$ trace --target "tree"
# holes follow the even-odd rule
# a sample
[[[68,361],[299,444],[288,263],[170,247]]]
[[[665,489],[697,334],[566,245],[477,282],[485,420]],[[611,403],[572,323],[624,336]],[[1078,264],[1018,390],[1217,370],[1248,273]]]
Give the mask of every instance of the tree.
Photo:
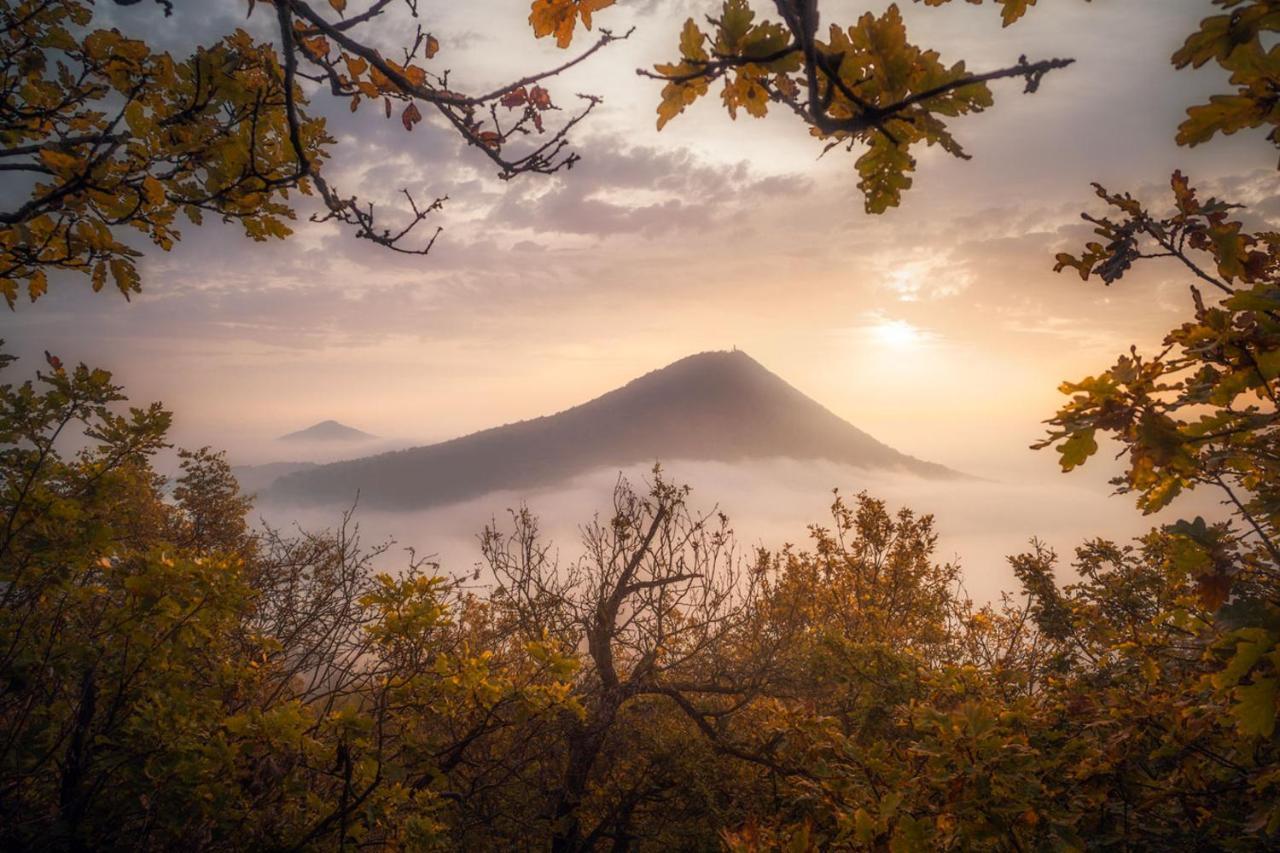
[[[1050,422],[1050,434],[1038,447],[1056,446],[1067,472],[1096,454],[1100,433],[1118,441],[1129,463],[1115,484],[1149,513],[1165,507],[1186,489],[1209,486],[1222,492],[1229,522],[1183,521],[1152,531],[1135,547],[1094,540],[1077,549],[1078,582],[1058,588],[1055,554],[1040,547],[1010,560],[1023,586],[1023,604],[973,610],[955,605],[945,648],[904,696],[901,676],[886,683],[862,666],[837,669],[858,686],[877,686],[889,724],[869,740],[821,715],[789,728],[786,740],[804,750],[799,766],[823,768],[816,778],[790,777],[804,806],[798,815],[777,811],[727,834],[730,846],[743,850],[841,846],[900,849],[1156,848],[1255,849],[1275,844],[1280,752],[1275,723],[1280,707],[1280,603],[1276,524],[1277,260],[1280,235],[1246,233],[1227,202],[1199,199],[1181,173],[1173,175],[1174,212],[1158,217],[1133,197],[1096,189],[1114,217],[1085,216],[1100,237],[1078,255],[1059,254],[1057,267],[1116,283],[1136,262],[1167,257],[1189,273],[1194,318],[1169,334],[1159,355],[1142,357],[1136,347],[1104,373],[1061,387],[1071,399]],[[1280,70],[1276,55],[1261,42],[1279,23],[1274,4],[1222,1],[1229,14],[1206,19],[1173,59],[1178,68],[1217,60],[1239,91],[1190,109],[1178,142],[1195,145],[1218,133],[1280,123],[1267,95]]]
[[[568,134],[601,100],[579,94],[580,107],[555,123],[562,110],[545,83],[625,36],[603,28],[593,44],[563,63],[484,92],[463,93],[440,66],[440,40],[419,23],[394,60],[372,45],[393,0],[373,0],[359,13],[340,0],[321,10],[302,0],[249,0],[248,12],[275,15],[275,44],[238,30],[187,58],[175,58],[114,30],[90,30],[94,6],[85,0],[5,0],[0,7],[0,88],[6,93],[0,121],[0,169],[31,180],[27,201],[0,213],[0,289],[12,309],[23,289],[33,301],[48,291],[50,273],[80,272],[100,291],[109,282],[127,297],[142,286],[136,263],[142,252],[125,236],[135,229],[165,251],[180,239],[179,216],[196,226],[208,215],[240,223],[251,240],[281,239],[291,234],[292,192],[318,197],[321,208],[312,218],[348,225],[357,237],[396,251],[426,255],[440,230],[413,245],[409,239],[447,198],[419,201],[405,192],[407,207],[400,222],[387,226],[369,205],[331,185],[323,170],[335,147],[320,118],[308,113],[308,91],[345,100],[353,111],[372,103],[412,132],[427,108],[488,159],[502,179],[569,169],[580,157],[569,148]],[[1021,75],[1033,91],[1044,74],[1067,60],[1026,63],[976,76],[908,43],[896,6],[877,19],[867,15],[846,32],[833,27],[829,43],[817,40],[818,12],[814,1],[776,3],[784,23],[756,22],[745,0],[729,0],[708,37],[689,19],[681,37],[682,60],[646,73],[664,80],[659,127],[724,76],[726,107],[763,116],[770,99],[789,107],[832,145],[870,144],[858,165],[869,210],[884,211],[910,183],[911,144],[936,143],[964,157],[940,118],[983,109],[992,103],[987,81]],[[580,22],[587,30],[611,0],[534,0],[528,17],[535,35],[569,49]],[[404,0],[404,10],[417,22],[418,0]],[[154,9],[173,14],[172,3],[158,2]],[[120,6],[140,6],[139,0],[114,0]]]
[[[489,651],[468,645],[475,627],[449,584],[414,562],[393,577],[373,570],[385,549],[364,550],[349,523],[334,531],[286,537],[272,530],[252,535],[222,457],[202,451],[186,454],[170,500],[149,458],[164,446],[169,415],[159,405],[115,415],[123,394],[105,371],[67,367],[50,355],[50,369],[34,382],[0,386],[0,689],[0,845],[15,849],[329,849],[350,844],[421,849],[439,844],[446,828],[436,817],[451,794],[439,782],[462,758],[498,708],[524,720],[558,712],[566,693],[564,663],[536,646],[510,645],[507,669],[492,666]],[[89,446],[71,459],[59,447],[79,427]]]
[[[1197,606],[1211,616],[1192,626],[1213,691],[1204,701],[1236,726],[1242,743],[1255,749],[1248,778],[1257,791],[1270,791],[1276,783],[1277,715],[1280,705],[1280,561],[1277,536],[1280,513],[1276,396],[1280,389],[1280,234],[1249,234],[1231,216],[1235,206],[1215,199],[1201,200],[1181,173],[1173,174],[1174,211],[1165,216],[1154,215],[1136,199],[1097,188],[1098,195],[1117,212],[1115,218],[1086,215],[1100,237],[1078,256],[1059,254],[1057,269],[1075,268],[1085,280],[1096,275],[1109,285],[1120,280],[1133,264],[1163,257],[1179,263],[1195,280],[1189,287],[1193,318],[1168,334],[1159,353],[1147,358],[1134,349],[1101,374],[1061,386],[1071,399],[1050,422],[1050,435],[1036,447],[1057,446],[1064,470],[1072,470],[1097,453],[1099,433],[1115,439],[1129,459],[1124,473],[1114,481],[1120,492],[1137,494],[1138,507],[1149,514],[1167,506],[1186,490],[1209,487],[1221,492],[1229,521],[1212,524],[1199,517],[1168,526],[1172,552],[1162,565],[1163,578],[1173,589],[1191,583]],[[1280,813],[1273,808],[1256,812],[1251,827],[1273,833],[1280,824]]]
[[[665,482],[657,470],[646,494],[637,493],[623,480],[615,490],[612,516],[584,528],[582,558],[568,565],[558,565],[538,534],[536,519],[526,511],[513,514],[514,530],[504,535],[491,528],[483,537],[484,554],[497,582],[491,600],[500,620],[528,642],[541,643],[563,655],[581,655],[571,689],[572,704],[561,714],[546,749],[558,759],[545,785],[546,798],[535,813],[547,825],[552,850],[596,850],[607,838],[617,850],[635,843],[681,846],[714,844],[714,828],[706,825],[707,812],[688,814],[686,823],[676,823],[666,801],[673,791],[688,796],[703,776],[688,760],[688,754],[725,754],[749,761],[769,762],[726,736],[728,720],[750,708],[783,644],[773,640],[753,644],[753,656],[743,654],[744,637],[755,620],[757,573],[742,571],[724,516],[695,516],[686,505],[687,490]]]
[[[1280,233],[1249,233],[1233,215],[1238,206],[1213,198],[1202,201],[1181,171],[1171,179],[1173,210],[1158,216],[1136,198],[1094,187],[1113,213],[1109,216],[1084,215],[1099,236],[1079,254],[1059,253],[1055,270],[1075,269],[1084,281],[1096,275],[1106,286],[1120,281],[1134,264],[1164,258],[1181,265],[1188,276],[1192,318],[1166,335],[1160,353],[1143,357],[1136,346],[1103,373],[1061,386],[1070,399],[1049,422],[1050,434],[1035,447],[1055,446],[1067,472],[1097,454],[1099,433],[1118,442],[1128,461],[1124,473],[1113,481],[1120,492],[1136,494],[1138,507],[1148,514],[1167,507],[1185,490],[1208,487],[1222,494],[1228,521],[1183,520],[1164,528],[1164,555],[1150,561],[1169,604],[1151,614],[1152,627],[1181,634],[1181,647],[1173,657],[1179,666],[1197,668],[1202,677],[1173,693],[1184,714],[1168,724],[1168,732],[1191,725],[1202,738],[1195,747],[1214,760],[1213,776],[1227,775],[1257,796],[1234,816],[1244,825],[1231,830],[1247,837],[1272,836],[1280,829],[1275,787],[1280,777],[1276,720],[1280,709],[1280,471],[1277,467],[1277,398],[1280,370]],[[1263,42],[1280,27],[1277,5],[1266,0],[1214,0],[1228,13],[1206,18],[1172,59],[1176,67],[1200,67],[1212,60],[1229,72],[1236,91],[1190,108],[1177,136],[1180,144],[1194,145],[1245,129],[1271,126],[1270,141],[1279,142],[1280,117],[1271,107],[1270,94],[1280,76],[1280,55]],[[1056,601],[1052,583],[1039,575],[1040,601]],[[1159,681],[1160,664],[1148,659],[1148,682]]]

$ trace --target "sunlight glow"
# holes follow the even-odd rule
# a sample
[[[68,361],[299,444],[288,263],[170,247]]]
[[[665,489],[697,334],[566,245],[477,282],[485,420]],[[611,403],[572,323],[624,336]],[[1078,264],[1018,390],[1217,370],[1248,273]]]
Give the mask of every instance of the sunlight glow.
[[[927,341],[930,336],[927,332],[903,320],[886,318],[880,320],[869,328],[873,340],[883,346],[894,349],[908,349],[917,347]]]

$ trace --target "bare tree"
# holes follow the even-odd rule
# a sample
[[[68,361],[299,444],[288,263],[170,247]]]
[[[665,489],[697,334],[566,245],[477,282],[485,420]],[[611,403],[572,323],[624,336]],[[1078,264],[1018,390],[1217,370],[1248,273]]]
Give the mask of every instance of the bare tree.
[[[584,664],[574,685],[580,713],[561,713],[562,765],[547,798],[545,819],[551,822],[552,849],[563,851],[593,849],[610,837],[616,850],[628,847],[630,815],[646,801],[660,800],[666,787],[660,768],[648,766],[629,777],[617,773],[620,756],[612,743],[627,735],[623,719],[650,709],[678,718],[716,752],[755,761],[767,759],[730,739],[727,721],[762,694],[775,644],[750,634],[757,621],[759,575],[738,553],[724,514],[696,514],[686,504],[688,489],[667,483],[657,468],[646,494],[620,479],[614,493],[612,518],[595,520],[582,530],[583,554],[563,566],[541,538],[536,519],[527,509],[512,513],[513,529],[505,534],[491,527],[482,536],[484,556],[498,583],[491,601],[509,614],[513,628],[531,640],[548,639],[581,655]],[[627,781],[591,794],[598,779]],[[607,802],[586,803],[590,796],[603,797]]]

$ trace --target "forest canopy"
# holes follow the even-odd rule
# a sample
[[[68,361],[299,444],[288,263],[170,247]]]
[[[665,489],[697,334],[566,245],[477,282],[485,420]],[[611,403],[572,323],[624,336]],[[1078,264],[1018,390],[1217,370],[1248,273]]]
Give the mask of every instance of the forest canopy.
[[[1159,341],[1141,341],[1096,375],[1067,382],[1042,442],[1070,473],[1114,442],[1125,467],[1114,483],[1144,514],[1171,508],[1190,490],[1213,490],[1226,511],[1158,526],[1131,543],[1090,538],[1065,557],[1036,541],[1008,559],[1020,586],[990,604],[968,599],[960,567],[938,557],[935,519],[863,494],[835,497],[799,547],[744,549],[725,518],[656,468],[644,483],[619,481],[610,505],[583,526],[578,544],[548,542],[533,511],[521,507],[479,537],[486,583],[361,540],[355,514],[319,531],[258,526],[222,452],[183,449],[174,479],[158,472],[172,417],[160,403],[133,408],[111,373],[47,353],[37,370],[0,355],[0,845],[7,849],[539,849],[920,850],[1268,849],[1280,843],[1280,234],[1252,227],[1234,200],[1211,198],[1178,171],[1163,206],[1097,185],[1087,245],[1044,262],[1091,285],[1130,287],[1135,266],[1168,263],[1185,285],[1186,319]],[[96,25],[87,0],[0,0],[0,170],[26,182],[0,218],[0,284],[11,307],[84,275],[92,288],[139,293],[139,234],[164,251],[207,215],[236,223],[250,241],[288,238],[300,210],[391,251],[427,254],[436,238],[415,233],[446,201],[408,198],[408,218],[390,227],[324,175],[343,149],[308,105],[330,97],[412,132],[424,121],[441,120],[504,178],[537,179],[578,162],[568,137],[600,101],[555,89],[564,68],[608,59],[610,0],[534,0],[527,25],[566,52],[564,63],[480,92],[448,78],[444,43],[412,0],[402,0],[415,23],[398,55],[372,46],[394,0],[258,0],[242,6],[271,36],[240,29],[184,58]],[[857,152],[849,179],[873,214],[898,204],[923,143],[966,157],[945,121],[990,108],[998,80],[1050,86],[1069,59],[1042,58],[978,72],[909,42],[897,7],[820,27],[817,0],[728,1],[671,28],[679,58],[651,65],[659,130],[715,87],[730,118],[790,112],[825,150]],[[1177,69],[1215,64],[1229,73],[1231,91],[1190,107],[1176,139],[1187,146],[1258,129],[1279,145],[1280,5],[1272,0],[1221,0],[1171,59]],[[190,15],[180,3],[114,0],[131,15]],[[996,2],[1004,26],[1036,12],[1034,0]]]

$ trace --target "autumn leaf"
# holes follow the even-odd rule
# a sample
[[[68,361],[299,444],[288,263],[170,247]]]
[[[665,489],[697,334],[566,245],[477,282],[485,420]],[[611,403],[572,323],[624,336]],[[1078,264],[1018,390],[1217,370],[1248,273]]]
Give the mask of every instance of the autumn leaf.
[[[165,190],[161,182],[151,175],[146,175],[143,180],[143,192],[149,204],[156,206],[162,205],[166,199],[166,195]]]
[[[855,164],[861,178],[858,185],[865,195],[865,208],[868,213],[882,213],[900,203],[902,192],[911,186],[912,180],[907,173],[915,169],[915,161],[903,147],[878,136],[865,153],[859,157]]]
[[[313,57],[317,59],[322,59],[327,56],[330,50],[330,45],[327,39],[323,36],[314,36],[314,37],[303,39],[302,43],[307,52]]]
[[[131,292],[138,291],[140,282],[138,274],[132,263],[122,258],[112,258],[108,264],[113,279],[118,290],[127,298]]]
[[[1095,430],[1087,429],[1072,435],[1056,448],[1060,455],[1060,463],[1064,472],[1068,472],[1085,463],[1099,449],[1095,436]]]
[[[687,18],[682,28],[679,44],[682,60],[679,64],[657,64],[654,69],[661,75],[674,77],[689,78],[666,83],[661,93],[658,109],[657,129],[661,130],[668,122],[709,90],[707,78],[696,75],[704,67],[699,64],[707,59],[708,55],[703,45],[706,38],[692,18]]]
[[[36,269],[32,273],[28,281],[28,290],[30,299],[32,303],[47,292],[47,275],[42,269]]]
[[[1235,688],[1236,703],[1232,709],[1239,731],[1247,736],[1270,738],[1276,730],[1277,700],[1280,695],[1280,682],[1275,678],[1262,678],[1249,685]]]
[[[544,111],[551,108],[552,105],[549,93],[546,89],[540,86],[534,86],[529,92],[528,99],[530,103],[540,110]]]
[[[1056,262],[1053,268],[1053,272],[1060,272],[1067,267],[1071,267],[1077,270],[1081,279],[1087,281],[1092,270],[1092,263],[1086,259],[1077,258],[1069,253],[1058,253],[1055,257]]]
[[[594,12],[613,5],[614,0],[533,0],[529,17],[535,36],[541,38],[554,34],[558,48],[567,48],[571,43],[578,17],[589,31],[592,27],[592,16]]]
[[[82,161],[75,156],[48,148],[40,150],[39,155],[44,164],[59,173],[66,174],[77,170],[81,165]]]
[[[416,103],[410,103],[402,113],[401,120],[406,131],[412,131],[414,125],[422,120],[421,114],[417,107]]]
[[[368,62],[361,57],[345,54],[344,53],[343,57],[348,73],[353,81],[363,75],[368,69]]]
[[[1242,225],[1240,222],[1212,223],[1207,230],[1207,234],[1212,244],[1212,249],[1217,261],[1218,271],[1228,282],[1245,275],[1244,263],[1246,252],[1245,243],[1240,234]]]
[[[1001,14],[1003,26],[1007,27],[1019,20],[1027,12],[1029,7],[1035,5],[1036,0],[996,0],[1001,6]]]

